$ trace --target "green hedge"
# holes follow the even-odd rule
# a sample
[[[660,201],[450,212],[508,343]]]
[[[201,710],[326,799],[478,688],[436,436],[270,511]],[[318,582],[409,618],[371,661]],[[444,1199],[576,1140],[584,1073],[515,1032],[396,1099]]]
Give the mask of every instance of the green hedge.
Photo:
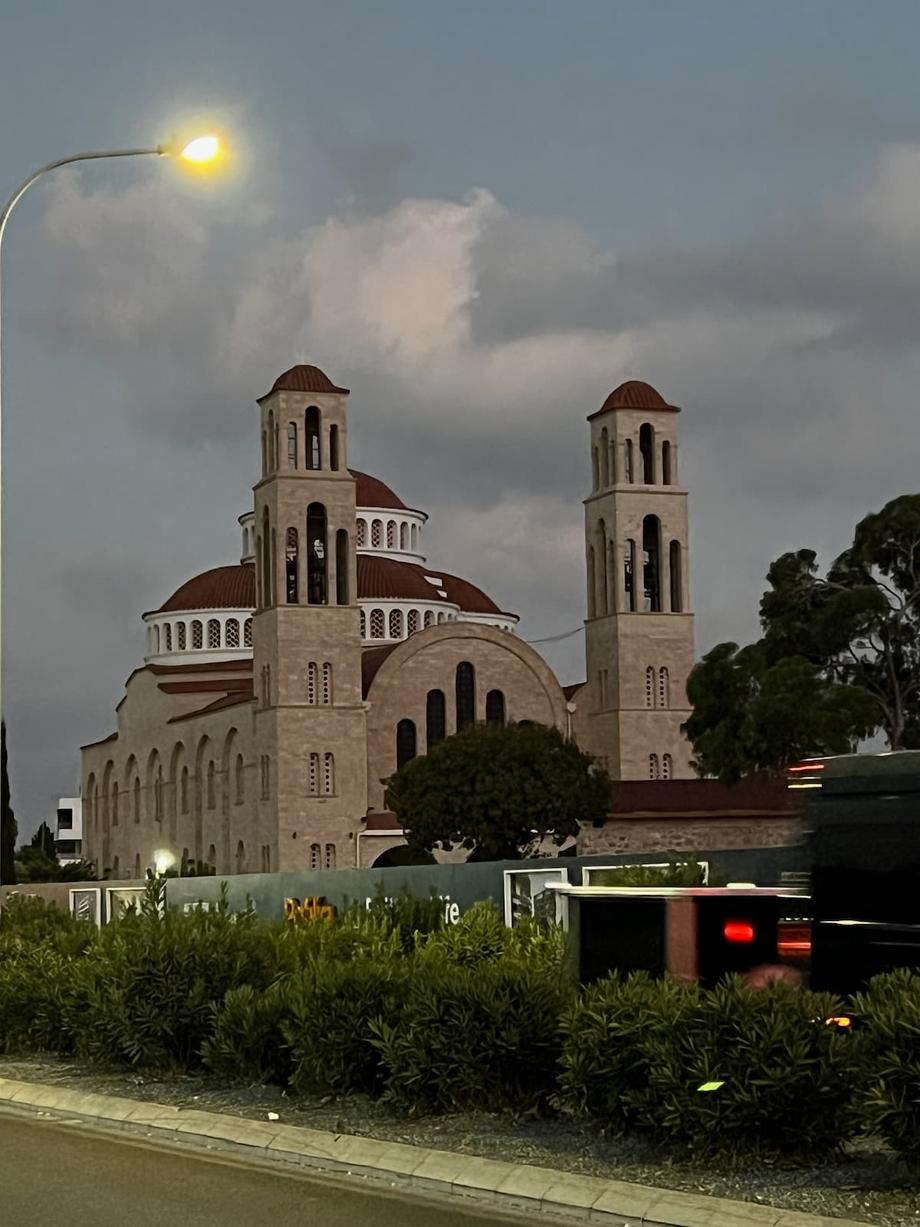
[[[865,1049],[865,1076],[860,1105],[862,1117],[867,1128],[884,1138],[915,1174],[920,1175],[920,970],[903,969],[873,978],[867,992],[856,997],[853,1005],[865,1028],[861,1036]]]

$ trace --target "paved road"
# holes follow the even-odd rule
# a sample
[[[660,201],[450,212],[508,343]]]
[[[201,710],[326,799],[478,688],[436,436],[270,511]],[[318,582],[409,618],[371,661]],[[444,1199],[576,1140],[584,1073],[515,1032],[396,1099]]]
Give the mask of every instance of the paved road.
[[[88,1127],[0,1114],[0,1223],[14,1227],[97,1227],[102,1223],[126,1227],[262,1227],[433,1227],[500,1227],[511,1219],[456,1210],[450,1200],[424,1202],[350,1187],[249,1165],[234,1159],[217,1159],[198,1151],[154,1146],[140,1140],[108,1136]]]

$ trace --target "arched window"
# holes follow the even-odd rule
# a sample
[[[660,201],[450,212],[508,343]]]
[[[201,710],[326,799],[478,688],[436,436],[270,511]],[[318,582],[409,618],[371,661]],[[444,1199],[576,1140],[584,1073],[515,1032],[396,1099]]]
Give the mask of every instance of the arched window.
[[[276,587],[277,573],[277,535],[276,530],[272,527],[271,534],[271,548],[270,561],[271,583],[271,605],[277,604],[279,600]]]
[[[345,606],[349,604],[349,542],[347,530],[339,529],[336,533],[336,603],[340,606]]]
[[[607,549],[606,528],[604,520],[600,520],[595,531],[595,560],[596,582],[596,608],[597,616],[604,617],[609,613],[608,598],[607,569]]]
[[[665,485],[672,485],[671,443],[667,441],[664,441],[662,445],[662,483]]]
[[[389,616],[389,638],[394,639],[402,639],[403,614],[401,610],[397,609],[391,609]]]
[[[239,804],[243,803],[245,796],[245,768],[244,759],[242,754],[238,754],[236,759],[235,768],[235,803]]]
[[[118,790],[117,783],[113,783],[111,793],[111,803],[112,825],[118,825],[119,818],[118,807]]]
[[[644,582],[644,607],[646,612],[661,612],[660,534],[660,521],[656,515],[648,515],[643,518],[642,543],[644,558],[643,576]]]
[[[316,843],[312,843],[310,849],[310,866],[311,870],[317,870],[320,868],[321,848],[320,844]]]
[[[208,619],[208,645],[209,649],[219,649],[221,645],[221,629],[219,619]]]
[[[212,868],[216,868],[216,849],[214,844],[211,844],[208,849],[207,858],[207,864]]]
[[[416,727],[414,722],[409,719],[403,719],[398,722],[396,730],[396,766],[398,771],[407,763],[416,757],[417,749]]]
[[[423,625],[426,628],[430,627],[433,623],[434,619],[434,615],[431,610],[427,610],[424,614]]]
[[[159,655],[160,652],[160,629],[157,625],[154,629],[154,652]]]
[[[268,755],[263,755],[260,757],[261,793],[261,800],[268,800],[270,795],[270,759]]]
[[[324,662],[322,669],[322,682],[321,701],[323,705],[330,705],[332,702],[332,664],[329,662]]]
[[[172,651],[172,628],[171,624],[167,623],[164,628],[165,640],[165,650],[168,652]]]
[[[382,548],[383,528],[382,521],[376,519],[371,522],[371,544],[372,548]]]
[[[366,640],[367,637],[366,632],[366,618],[364,609],[360,608],[360,636],[362,640]]]
[[[669,672],[666,666],[659,669],[658,678],[658,706],[662,708],[669,708]]]
[[[414,524],[411,527],[411,548],[413,552],[417,551],[418,543],[418,526]]]
[[[298,603],[298,557],[299,553],[298,540],[298,533],[296,528],[290,527],[286,530],[285,547],[285,583],[286,603]]]
[[[263,430],[261,438],[262,448],[262,471],[263,477],[268,475],[268,462],[267,439],[267,433]]]
[[[321,466],[320,432],[321,428],[320,412],[317,406],[309,406],[305,412],[305,467],[309,470],[319,470]]]
[[[672,779],[673,769],[672,756],[667,753],[663,755],[662,762],[662,766],[661,779]]]
[[[647,666],[645,676],[645,699],[647,708],[652,708],[654,705],[654,668],[651,666]]]
[[[135,856],[134,869],[134,880],[140,880],[141,876],[141,859],[139,851]]]
[[[263,510],[262,555],[262,607],[268,607],[274,604],[271,579],[271,537],[270,518],[268,509],[266,506]]]
[[[670,606],[671,612],[682,612],[682,593],[683,589],[681,547],[679,542],[672,540],[669,547],[670,591]]]
[[[391,520],[387,522],[386,534],[387,548],[390,549],[395,549],[397,537],[397,526],[395,521]]]
[[[287,449],[288,469],[297,469],[297,425],[292,422],[288,424],[287,433]]]
[[[307,564],[308,604],[325,605],[327,601],[327,588],[326,511],[322,504],[315,502],[309,505],[307,515]]]
[[[632,439],[627,439],[624,448],[624,471],[625,481],[630,484],[634,483],[635,476],[634,469],[634,451]]]
[[[339,453],[339,434],[337,425],[331,425],[329,433],[329,447],[330,469],[333,471],[338,471],[340,466]]]
[[[246,871],[245,854],[245,849],[243,841],[239,841],[237,846],[236,855],[236,873],[241,874]]]
[[[593,619],[596,615],[596,582],[594,548],[593,546],[588,546],[586,567],[587,571],[587,595],[588,617]]]
[[[158,764],[156,775],[154,782],[154,816],[156,821],[162,821],[163,811],[163,781],[162,766]]]
[[[473,665],[469,662],[462,662],[457,665],[455,685],[456,695],[456,725],[458,730],[473,724],[475,720],[475,677]]]
[[[207,808],[212,809],[216,807],[215,764],[212,759],[208,764],[207,773]]]
[[[187,876],[189,864],[189,851],[187,847],[182,849],[182,853],[180,861],[180,876]]]
[[[326,795],[334,795],[335,791],[335,779],[334,756],[331,752],[326,752],[323,757],[323,793]]]
[[[268,451],[269,473],[274,472],[276,467],[275,450],[275,438],[274,415],[270,408],[268,415],[268,425],[267,429],[268,435]]]
[[[438,689],[428,691],[426,703],[426,741],[428,750],[445,739],[446,733],[446,708],[444,692]]]
[[[330,842],[325,845],[325,869],[336,869],[336,846]]]
[[[176,628],[177,650],[182,651],[186,650],[186,624],[183,622],[178,622]]]
[[[649,755],[649,779],[659,779],[660,777],[659,759],[657,754],[653,753]]]
[[[383,639],[385,636],[385,616],[383,610],[375,608],[371,611],[370,618],[370,639]]]
[[[592,489],[596,492],[600,487],[600,478],[599,455],[598,448],[592,449]]]
[[[310,753],[308,763],[308,773],[307,790],[309,795],[317,795],[319,790],[319,753]]]
[[[407,621],[407,632],[410,636],[418,630],[419,626],[419,611],[413,609],[408,612]]]
[[[618,479],[617,474],[617,445],[614,437],[612,438],[609,447],[609,474],[611,486],[616,484]]]
[[[363,519],[358,519],[356,523],[356,544],[357,548],[362,548],[366,547],[367,539],[367,522]]]
[[[316,662],[309,662],[307,670],[307,703],[314,706],[317,702],[318,686],[318,666]]]
[[[120,873],[120,858],[116,855],[112,861],[111,876],[114,879],[119,879]]]
[[[400,527],[400,548],[405,551],[408,547],[408,527],[407,523],[403,522]]]
[[[252,617],[245,619],[244,628],[244,638],[243,642],[245,647],[252,647]]]
[[[610,485],[609,466],[608,433],[606,427],[601,431],[600,450],[600,480],[602,489],[606,489]]]
[[[493,725],[503,725],[505,721],[505,701],[503,692],[494,688],[488,692],[486,698],[486,723]]]
[[[240,627],[238,619],[229,619],[226,624],[226,646],[229,648],[238,648],[240,645]]]
[[[655,484],[655,444],[653,427],[649,423],[645,423],[640,428],[639,442],[642,468],[642,483],[648,485]]]
[[[188,814],[189,810],[189,771],[188,767],[184,765],[182,769],[180,780],[180,808],[182,814]]]
[[[437,623],[441,624],[446,621],[446,616],[443,611],[439,611],[437,615]]]

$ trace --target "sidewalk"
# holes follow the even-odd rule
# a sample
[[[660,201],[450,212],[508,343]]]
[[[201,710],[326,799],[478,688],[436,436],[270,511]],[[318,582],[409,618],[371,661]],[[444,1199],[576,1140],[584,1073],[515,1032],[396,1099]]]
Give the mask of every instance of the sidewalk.
[[[411,1191],[484,1200],[500,1209],[518,1209],[558,1219],[605,1224],[609,1227],[865,1227],[851,1220],[821,1217],[754,1204],[678,1192],[443,1151],[241,1117],[77,1091],[38,1083],[0,1079],[0,1105],[84,1120],[97,1125],[172,1140],[215,1142],[246,1157],[293,1163],[311,1171],[383,1181]]]

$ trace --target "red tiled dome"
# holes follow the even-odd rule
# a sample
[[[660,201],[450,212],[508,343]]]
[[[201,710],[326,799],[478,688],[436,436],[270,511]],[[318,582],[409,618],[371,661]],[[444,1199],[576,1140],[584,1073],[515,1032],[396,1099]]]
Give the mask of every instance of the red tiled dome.
[[[378,479],[365,473],[355,470],[349,470],[356,481],[356,506],[360,508],[383,508],[397,510],[409,510],[399,497],[384,483]]]
[[[187,581],[159,608],[158,612],[191,611],[201,609],[246,609],[255,607],[255,574],[253,565],[248,563],[211,569]]]
[[[349,389],[336,386],[321,369],[313,365],[300,364],[291,368],[279,376],[275,381],[271,389],[271,393],[284,390],[293,391],[321,393],[334,393],[349,394]]]
[[[631,380],[623,383],[611,392],[599,411],[602,413],[617,409],[640,409],[678,411],[677,407],[668,404],[656,389],[644,381]]]

